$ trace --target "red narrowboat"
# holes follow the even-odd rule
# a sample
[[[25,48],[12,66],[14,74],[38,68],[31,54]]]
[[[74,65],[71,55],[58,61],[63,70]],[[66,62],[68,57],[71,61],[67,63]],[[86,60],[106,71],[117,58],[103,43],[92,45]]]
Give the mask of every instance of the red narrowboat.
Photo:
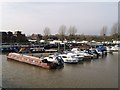
[[[59,66],[64,66],[63,61],[59,56],[55,56],[57,57],[55,58],[57,62],[51,62],[46,59],[42,59],[38,57],[25,55],[17,53],[9,53],[7,57],[8,60],[13,60],[25,63],[33,65],[39,66],[43,68],[50,69],[55,69]],[[54,61],[55,61],[55,60],[54,59]]]

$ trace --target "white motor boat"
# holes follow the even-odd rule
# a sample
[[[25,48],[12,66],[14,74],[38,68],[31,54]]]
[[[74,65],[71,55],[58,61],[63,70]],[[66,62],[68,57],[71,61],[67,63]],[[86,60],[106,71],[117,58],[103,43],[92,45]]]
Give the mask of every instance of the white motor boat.
[[[84,51],[80,51],[79,54],[83,56],[84,56],[84,60],[93,58],[93,55],[89,54]]]
[[[72,55],[62,54],[58,55],[63,59],[64,63],[75,64],[79,62],[79,59],[76,57]]]
[[[112,53],[114,51],[110,48],[113,48],[111,46],[107,46],[106,45],[107,53]]]
[[[84,52],[89,54],[90,55],[92,59],[97,59],[99,54],[98,54],[96,50],[90,49],[89,50],[85,50]]]
[[[72,51],[76,54],[84,57],[84,61],[86,59],[90,59],[94,56],[87,53],[85,51],[81,51],[79,48],[74,48],[70,51]]]
[[[63,60],[60,56],[50,55],[48,57],[44,57],[44,61],[45,60],[56,63],[61,64],[65,63],[64,62]]]
[[[67,55],[73,57],[78,58],[79,61],[82,61],[84,58],[84,56],[71,52],[67,53]]]
[[[120,49],[120,44],[118,45],[112,46],[111,49],[113,52],[118,52]]]

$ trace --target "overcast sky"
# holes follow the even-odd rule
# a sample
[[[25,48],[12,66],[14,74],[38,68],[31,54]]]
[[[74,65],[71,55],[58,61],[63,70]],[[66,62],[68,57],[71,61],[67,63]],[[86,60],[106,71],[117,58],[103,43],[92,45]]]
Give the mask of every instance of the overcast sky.
[[[107,26],[108,27],[107,34],[109,34],[111,30],[112,25],[118,21],[118,3],[116,2],[12,2],[10,3],[5,3],[1,4],[2,8],[2,24],[1,31],[13,31],[20,30],[24,33],[28,35],[35,33],[43,34],[43,31],[45,27],[49,27],[51,31],[51,34],[55,34],[58,33],[59,27],[64,24],[64,26],[65,24],[68,30],[70,26],[75,26],[77,29],[77,34],[94,35],[99,35],[101,30],[103,26]]]

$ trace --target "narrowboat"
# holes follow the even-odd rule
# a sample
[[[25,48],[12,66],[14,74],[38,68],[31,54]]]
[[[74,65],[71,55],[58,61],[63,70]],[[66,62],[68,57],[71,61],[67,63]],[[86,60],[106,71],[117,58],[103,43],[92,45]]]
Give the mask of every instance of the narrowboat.
[[[38,57],[25,55],[17,53],[10,53],[7,55],[7,59],[9,60],[13,60],[25,63],[33,65],[39,66],[43,68],[50,69],[56,69],[56,68],[61,66],[62,68],[64,65],[61,61],[63,60],[61,58],[56,56],[54,59],[54,62],[49,61],[46,59],[42,59]]]

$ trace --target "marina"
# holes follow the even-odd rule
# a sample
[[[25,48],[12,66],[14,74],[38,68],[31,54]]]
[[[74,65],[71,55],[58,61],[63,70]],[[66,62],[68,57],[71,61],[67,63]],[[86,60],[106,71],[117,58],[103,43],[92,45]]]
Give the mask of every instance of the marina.
[[[44,53],[47,53],[48,51],[53,55],[46,56],[48,57],[41,56],[42,54],[39,55],[38,57],[32,56],[25,56],[24,53],[36,53],[34,52],[38,53],[37,51],[33,52],[32,50],[31,52],[31,48],[28,44],[28,47],[22,47],[16,51],[18,51],[19,52],[13,51],[8,51],[10,52],[7,57],[8,59],[12,59],[18,61],[27,63],[36,65],[41,66],[42,64],[40,63],[44,63],[41,61],[50,62],[52,63],[54,61],[55,63],[56,61],[55,59],[53,60],[53,58],[59,58],[56,60],[59,62],[58,60],[60,60],[61,63],[63,60],[66,63],[78,63],[83,60],[92,59],[97,59],[97,58],[106,56],[108,52],[109,53],[118,52],[120,50],[120,46],[119,44],[117,45],[113,46],[115,47],[108,48],[108,46],[100,45],[95,46],[93,47],[94,46],[91,47],[88,45],[89,48],[83,49],[78,48],[74,48],[70,49],[70,48],[65,51],[60,51],[60,47],[58,47],[59,49],[58,51],[57,48],[55,52],[52,51],[54,51],[51,47],[49,50],[45,49],[44,50]],[[37,48],[35,47],[37,46],[33,47],[34,50],[34,47],[36,51]],[[14,52],[16,53],[11,53]],[[44,46],[42,47],[44,48]],[[58,64],[57,62],[56,64]],[[22,54],[19,54],[20,53]],[[51,61],[52,59],[52,62]],[[39,63],[36,63],[37,62]],[[41,54],[42,52],[43,53],[42,51]]]
[[[3,0],[0,4],[2,13],[0,36],[0,69],[0,89],[25,89],[29,88],[30,89],[63,88],[77,88],[84,89],[82,88],[93,89],[119,89],[118,76],[119,72],[118,71],[118,67],[120,48],[120,36],[119,29],[120,25],[118,21],[118,12],[120,12],[119,6],[120,3],[116,2],[109,2],[105,0],[105,2],[100,2],[96,0],[92,2],[83,2],[76,0],[69,1],[67,0],[65,2],[60,0],[56,1],[39,1],[31,0],[27,2],[19,1],[21,2],[8,2]]]
[[[26,87],[33,88],[117,88],[118,86],[118,56],[120,48],[119,45],[116,44],[114,49],[114,46],[111,46],[111,48],[107,48],[110,46],[99,45],[90,47],[88,44],[86,48],[84,45],[84,49],[82,46],[73,48],[67,49],[64,51],[60,52],[56,49],[51,48],[49,49],[43,49],[48,52],[29,52],[29,48],[25,49],[22,47],[24,49],[19,48],[18,52],[4,53],[1,54],[2,60],[2,87],[6,88],[10,87],[19,88],[28,88]],[[64,83],[59,83],[62,81]],[[25,51],[24,50],[27,50],[27,52]],[[24,52],[22,52],[23,49]]]
[[[86,60],[78,64],[64,64],[64,68],[52,70],[48,70],[38,67],[27,64],[21,63],[14,61],[8,61],[6,55],[1,55],[2,59],[2,87],[6,88],[10,87],[9,88],[15,87],[14,88],[52,88],[117,88],[118,86],[118,53],[116,52],[112,54],[108,53],[107,56],[96,59]],[[37,56],[41,53],[34,53],[34,56]],[[29,55],[28,53],[27,55]]]
[[[64,44],[61,48],[59,44],[57,47],[57,44],[52,45],[52,47],[46,48],[46,45],[40,45],[42,44],[34,45],[14,45],[9,45],[6,47],[10,48],[5,51],[3,48],[4,47],[6,48],[3,44],[3,46],[0,50],[3,50],[1,54],[2,60],[1,59],[2,67],[2,87],[5,88],[13,88],[11,87],[18,88],[69,88],[117,88],[118,86],[118,57],[120,48],[120,44],[110,45],[99,44],[97,45],[90,45],[85,43],[81,44],[77,44],[73,46],[70,44],[66,43],[66,44],[71,47],[63,47],[65,46]],[[36,50],[38,49],[40,50],[41,47],[41,52]],[[51,46],[51,44],[47,44],[47,46]],[[36,51],[30,51],[35,49]],[[14,49],[10,49],[11,47]],[[17,47],[16,49],[13,48]]]

